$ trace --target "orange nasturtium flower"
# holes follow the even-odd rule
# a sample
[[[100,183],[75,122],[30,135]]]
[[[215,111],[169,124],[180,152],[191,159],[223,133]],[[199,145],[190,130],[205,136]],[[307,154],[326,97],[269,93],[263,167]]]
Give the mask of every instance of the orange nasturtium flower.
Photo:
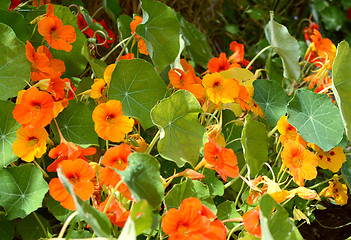
[[[231,66],[227,58],[225,53],[221,52],[219,58],[215,57],[214,57],[209,61],[207,66],[210,73],[213,73],[217,72],[218,73],[225,70],[227,70],[232,67]]]
[[[136,34],[134,37],[138,42],[138,46],[139,52],[145,55],[147,55],[149,54],[144,41],[141,37]],[[143,18],[135,15],[133,20],[131,21],[130,26],[131,30],[131,34],[134,34],[137,26],[143,21]]]
[[[334,172],[335,173],[339,171],[342,166],[342,165],[346,160],[346,156],[344,152],[342,147],[335,147],[333,148],[329,151],[324,151],[315,144],[311,144],[312,149],[316,151],[316,154],[318,158],[318,166],[324,169],[328,169]]]
[[[54,15],[54,7],[52,4],[48,4],[47,13],[45,17],[39,21],[38,26],[38,31],[45,39],[52,48],[59,50],[63,50],[69,53],[72,49],[71,43],[76,42],[76,35],[74,27],[70,25],[66,25],[64,26],[61,19]]]
[[[292,140],[288,140],[285,144],[283,150],[281,154],[282,161],[285,166],[289,168],[289,174],[293,176],[294,182],[300,186],[304,186],[304,180],[311,180],[317,177],[317,172],[316,168],[318,164],[318,159],[313,153],[306,149],[300,144]]]
[[[13,115],[14,119],[24,127],[35,128],[42,128],[49,124],[52,120],[54,116],[54,102],[51,95],[49,93],[40,91],[36,87],[31,87],[22,96],[20,104],[16,105],[13,111]]]
[[[235,41],[234,41],[230,43],[230,49],[233,53],[229,58],[229,62],[231,63],[231,67],[241,67],[241,65],[247,66],[250,62],[244,59],[244,53],[245,53],[244,49],[244,45],[239,43]]]
[[[287,120],[287,116],[282,116],[277,123],[277,127],[279,132],[281,135],[279,139],[279,141],[282,143],[283,147],[288,140],[292,140],[297,142],[301,144],[305,147],[306,147],[306,143],[304,139],[298,134],[296,128],[291,125]]]
[[[92,118],[95,124],[94,126],[98,136],[105,140],[109,140],[115,142],[119,142],[124,140],[125,135],[133,130],[134,123],[133,119],[123,115],[121,102],[117,100],[109,100],[107,103],[103,103],[98,105],[93,111]]]
[[[161,226],[163,231],[169,236],[168,240],[179,240],[202,239],[213,239],[222,240],[226,239],[226,229],[223,223],[219,220],[213,220],[217,218],[217,216],[211,212],[209,208],[201,204],[200,200],[194,197],[189,197],[191,198],[184,199],[180,205],[179,209],[172,208],[167,211],[162,220]]]
[[[192,93],[198,99],[202,99],[204,95],[204,89],[202,85],[201,84],[201,79],[195,75],[195,72],[191,64],[187,64],[185,60],[183,59],[182,58],[180,62],[184,70],[176,68],[175,69],[171,69],[168,74],[170,81],[170,82],[174,88],[179,89],[183,89],[188,91]]]
[[[225,182],[228,176],[232,178],[235,178],[239,176],[239,169],[237,165],[237,159],[235,154],[233,150],[232,149],[228,149],[224,147],[221,148],[211,139],[208,140],[210,141],[206,143],[204,147],[204,157],[207,163],[213,167],[216,171],[222,178]]]
[[[107,66],[104,72],[104,78],[102,79],[94,79],[94,83],[91,87],[91,90],[90,97],[94,99],[98,99],[102,98],[102,102],[106,102],[106,89],[107,91],[106,85],[109,86],[111,79],[112,74],[116,66],[116,64],[111,64]]]
[[[35,158],[40,158],[46,151],[46,141],[48,138],[48,134],[45,128],[38,128],[32,129],[20,127],[17,131],[17,140],[13,143],[12,147],[15,154],[23,160],[27,162],[32,162]]]
[[[90,198],[94,191],[94,184],[90,181],[95,177],[95,173],[92,167],[84,160],[79,158],[74,160],[66,160],[62,161],[58,166],[62,168],[62,172],[69,181],[73,186],[74,193],[80,198],[84,201],[86,201]],[[49,193],[55,200],[60,202],[63,207],[73,211],[75,210],[75,206],[73,198],[65,188],[59,179],[60,178],[53,178],[49,184]]]
[[[120,175],[115,171],[112,168],[122,171],[128,166],[128,157],[131,153],[131,147],[125,143],[122,143],[121,145],[110,148],[107,150],[102,159],[101,162],[105,167],[100,169],[99,174],[99,179],[101,184],[109,187],[110,186],[115,187],[121,179]],[[127,198],[131,199],[131,195],[127,186],[123,181],[117,190],[123,194]]]
[[[217,73],[212,73],[214,74],[206,74],[203,78],[203,85],[205,89],[205,92],[210,100],[214,103],[216,104],[223,103],[230,103],[235,101],[235,100],[239,95],[239,88],[240,90],[239,84],[236,80],[232,79],[225,79],[221,74]]]
[[[50,78],[51,75],[55,73],[60,73],[60,77],[66,70],[64,62],[58,59],[54,59],[51,53],[48,48],[42,45],[38,47],[37,51],[36,53],[35,49],[29,41],[27,41],[26,48],[26,55],[27,59],[31,62],[31,80],[35,82],[44,79]]]
[[[255,209],[247,211],[243,216],[242,215],[245,230],[256,237],[261,238],[261,231],[260,220],[259,207],[258,205]]]
[[[344,184],[340,183],[337,175],[334,175],[333,180],[334,181],[329,181],[329,186],[325,188],[320,192],[320,196],[324,196],[328,198],[331,198],[337,204],[341,205],[345,205],[346,204],[348,200],[347,191],[347,186]]]

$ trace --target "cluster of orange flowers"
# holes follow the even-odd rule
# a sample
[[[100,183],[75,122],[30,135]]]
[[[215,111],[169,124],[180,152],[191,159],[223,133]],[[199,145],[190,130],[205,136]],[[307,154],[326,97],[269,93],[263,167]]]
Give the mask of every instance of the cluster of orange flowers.
[[[332,84],[332,80],[329,75],[329,71],[332,70],[332,66],[336,55],[336,47],[329,38],[323,38],[318,30],[319,26],[313,22],[309,26],[304,29],[306,43],[309,45],[305,55],[305,59],[309,62],[315,65],[315,69],[311,71],[314,73],[304,78],[304,82],[309,82],[308,87],[311,89],[316,87],[315,92],[327,93],[329,91]]]

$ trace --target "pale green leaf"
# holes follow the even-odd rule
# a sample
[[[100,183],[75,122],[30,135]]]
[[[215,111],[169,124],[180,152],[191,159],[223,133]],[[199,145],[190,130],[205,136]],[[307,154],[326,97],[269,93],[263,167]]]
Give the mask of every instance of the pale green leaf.
[[[231,201],[225,201],[218,205],[217,209],[218,209],[217,215],[218,219],[222,221],[225,220],[235,218],[239,218],[242,216],[237,212],[235,203]],[[231,229],[240,223],[236,222],[225,222],[227,223],[223,223],[230,229]]]
[[[351,88],[351,71],[350,67],[351,61],[351,50],[348,43],[346,41],[342,41],[338,46],[336,56],[333,64],[333,68],[332,75],[333,73],[332,82],[333,92],[337,103],[339,107],[348,139],[349,141],[351,138],[351,94],[350,96]]]
[[[283,62],[284,74],[284,78],[289,78],[298,79],[300,75],[300,71],[299,60],[300,54],[299,45],[296,39],[290,35],[286,27],[278,23],[273,20],[273,13],[271,13],[271,18],[266,26],[265,30],[267,39],[275,51],[281,58]]]
[[[182,167],[187,162],[194,166],[198,160],[200,152],[202,149],[204,144],[207,140],[207,135],[204,127],[200,123],[198,119],[198,115],[202,110],[199,103],[192,93],[184,90],[179,90],[169,97],[163,100],[151,110],[151,118],[155,125],[157,125],[160,131],[160,139],[157,145],[159,153],[164,158],[176,162],[178,167]]]

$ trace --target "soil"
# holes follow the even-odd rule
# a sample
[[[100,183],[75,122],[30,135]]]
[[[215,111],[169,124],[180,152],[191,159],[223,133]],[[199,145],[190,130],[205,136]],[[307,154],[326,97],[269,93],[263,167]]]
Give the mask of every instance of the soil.
[[[314,212],[316,219],[314,222],[309,225],[307,224],[302,225],[299,230],[303,237],[307,240],[327,239],[330,240],[341,240],[346,239],[351,236],[351,204],[349,198],[349,203],[343,206],[331,205],[325,206],[328,208],[324,210],[315,210]]]

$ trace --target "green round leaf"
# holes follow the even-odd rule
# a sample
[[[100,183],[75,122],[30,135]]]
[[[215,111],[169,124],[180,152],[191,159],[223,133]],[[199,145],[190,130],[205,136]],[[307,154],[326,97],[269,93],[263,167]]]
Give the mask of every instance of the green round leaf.
[[[143,22],[137,26],[136,33],[144,39],[150,56],[155,66],[157,72],[160,73],[169,65],[174,62],[178,54],[180,46],[179,42],[180,24],[174,13],[174,11],[166,5],[160,2],[149,0],[141,0],[141,5],[143,13]]]
[[[281,58],[283,62],[284,74],[284,78],[290,78],[297,79],[300,75],[300,69],[299,62],[300,54],[299,45],[296,39],[290,35],[286,27],[278,23],[273,20],[273,13],[271,13],[271,19],[266,26],[265,29],[267,39],[275,51]]]
[[[13,240],[15,235],[15,222],[14,220],[10,221],[6,219],[7,218],[3,215],[0,215],[0,227],[1,225],[0,231],[0,235],[2,240]]]
[[[0,9],[0,22],[6,24],[13,29],[17,36],[17,38],[24,42],[30,38],[30,34],[31,34],[29,27],[29,23],[23,16],[23,15],[15,11],[5,11]]]
[[[288,122],[294,126],[302,137],[302,138],[308,142],[316,144],[325,151],[328,151],[335,146],[342,140],[344,128],[339,109],[332,103],[328,95],[314,93],[308,90],[302,89],[298,89],[294,97],[289,103],[287,108],[288,116]]]
[[[217,209],[218,209],[217,215],[218,219],[222,221],[225,220],[233,218],[239,218],[242,216],[236,211],[236,207],[234,202],[230,201],[226,201],[218,205]],[[235,226],[239,224],[238,222],[227,222],[223,224],[225,224],[227,228],[231,229],[235,227]]]
[[[15,32],[8,26],[0,22],[0,100],[7,100],[8,98],[17,96],[18,91],[22,90],[25,86],[27,81],[29,81],[30,77],[30,63],[26,57],[26,52],[24,43],[19,40],[16,36]]]
[[[156,158],[150,155],[135,152],[128,157],[128,161],[129,165],[124,171],[117,171],[121,176],[127,185],[130,191],[137,201],[144,199],[149,203],[153,210],[159,207],[163,198],[164,194],[164,190],[163,185],[160,179],[160,165]]]
[[[43,238],[47,238],[47,234],[50,230],[51,231],[49,222],[42,216],[38,214],[35,216],[33,213],[31,214],[25,218],[19,221],[16,227],[17,232],[20,234],[23,240],[35,240]],[[37,216],[39,220],[35,217]],[[45,229],[46,232],[44,232],[44,229]],[[44,228],[43,230],[42,225]]]
[[[50,195],[47,199],[47,206],[49,211],[53,214],[56,219],[62,222],[65,222],[69,216],[74,212],[63,207],[62,206],[59,201],[54,200]]]
[[[31,164],[25,164],[18,167],[13,167],[4,169],[0,171],[0,205],[3,206],[6,211],[8,220],[9,219],[19,218],[17,217],[23,218],[40,207],[42,206],[42,201],[46,193],[49,189],[47,182],[43,178],[42,173],[40,169]]]
[[[268,140],[266,128],[264,124],[250,119],[250,115],[247,115],[245,124],[242,132],[241,141],[243,148],[245,160],[248,165],[250,169],[250,173],[252,177],[256,175],[260,170],[263,164],[263,163],[267,162],[268,158]]]
[[[135,224],[135,229],[136,235],[140,234],[144,231],[149,229],[152,225],[153,221],[153,215],[151,207],[146,200],[142,199],[136,203],[132,209],[131,216],[131,217]]]
[[[157,125],[160,130],[160,139],[157,145],[159,153],[164,158],[176,162],[179,167],[182,167],[187,162],[194,166],[198,160],[200,152],[203,148],[203,144],[207,141],[207,136],[205,128],[200,123],[198,120],[198,115],[202,110],[199,103],[192,93],[184,90],[179,90],[169,97],[163,100],[151,110],[151,117],[153,122]]]
[[[333,68],[332,75],[333,73],[332,82],[333,92],[337,103],[339,107],[348,139],[351,140],[351,94],[350,96],[351,88],[351,70],[349,66],[351,65],[351,50],[348,43],[346,41],[342,41],[338,46],[336,56],[333,64]]]
[[[265,80],[257,80],[253,82],[254,90],[253,100],[260,106],[270,126],[275,126],[280,118],[285,115],[286,111],[287,100],[287,96],[284,91],[282,87],[277,83],[273,81]]]
[[[12,115],[13,110],[15,105],[9,101],[0,101],[0,108],[2,112],[0,115],[0,169],[7,166],[8,164],[17,160],[19,158],[13,153],[12,144],[17,138],[16,132],[21,125],[16,122]]]
[[[154,125],[151,120],[150,115],[150,111],[159,100],[163,98],[167,90],[163,81],[154,70],[152,65],[144,60],[140,59],[135,59],[131,60],[123,60],[119,61],[112,75],[110,85],[108,91],[108,100],[113,99],[121,101],[124,115],[135,118],[140,122],[144,129],[150,128]]]
[[[224,186],[223,182],[218,179],[215,175],[215,170],[208,169],[204,169],[206,170],[202,173],[206,176],[205,177],[203,180],[205,182],[209,189],[211,196],[222,196],[224,193]]]
[[[88,106],[81,102],[76,102],[73,100],[69,102],[69,106],[61,112],[56,119],[57,122],[62,134],[67,141],[72,142],[83,147],[87,147],[91,145],[98,145],[98,137],[94,129],[94,123],[92,119],[92,112],[88,107]],[[54,131],[56,136],[59,136],[57,130],[55,123],[51,123],[51,127],[52,127]]]

